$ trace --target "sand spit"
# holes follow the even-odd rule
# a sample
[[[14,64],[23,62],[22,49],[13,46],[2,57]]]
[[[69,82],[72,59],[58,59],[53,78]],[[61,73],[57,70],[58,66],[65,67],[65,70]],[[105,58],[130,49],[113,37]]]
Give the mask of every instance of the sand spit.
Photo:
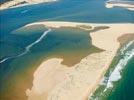
[[[127,23],[117,24],[99,24],[85,23],[65,22],[58,22],[55,21],[51,22],[39,22],[26,25],[25,27],[33,25],[43,24],[47,27],[59,28],[62,27],[75,27],[78,25],[88,25],[92,27],[93,28],[97,26],[108,26],[109,28],[102,30],[97,31],[90,33],[90,35],[92,39],[92,44],[97,47],[105,50],[105,51],[98,53],[94,53],[89,55],[83,59],[77,64],[71,67],[66,66],[61,64],[62,59],[57,58],[47,59],[49,60],[43,62],[37,69],[34,74],[34,76],[33,85],[31,89],[27,89],[26,92],[27,97],[28,95],[28,100],[85,100],[94,92],[101,80],[104,74],[108,68],[113,58],[116,54],[118,48],[119,48],[120,44],[117,39],[121,36],[128,33],[134,34],[134,24]]]
[[[108,1],[107,3],[106,1],[106,6],[107,8],[120,7],[133,11],[134,11],[134,2],[132,0],[131,2],[127,1]]]
[[[5,2],[5,3],[0,5],[0,10],[11,8],[16,7],[28,5],[41,3],[46,2],[53,2],[58,0],[13,0],[11,1]]]

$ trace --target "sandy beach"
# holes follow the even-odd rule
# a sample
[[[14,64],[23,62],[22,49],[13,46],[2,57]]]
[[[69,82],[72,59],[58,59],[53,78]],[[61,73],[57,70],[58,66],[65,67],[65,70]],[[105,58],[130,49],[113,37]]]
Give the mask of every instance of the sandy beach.
[[[128,10],[134,11],[134,4],[130,4],[126,2],[127,3],[120,1],[116,2],[118,1],[108,1],[110,2],[106,2],[106,6],[107,8],[120,7],[124,8]]]
[[[115,24],[102,24],[84,23],[66,22],[51,21],[47,22],[40,22],[29,24],[23,27],[26,27],[34,25],[43,25],[46,27],[52,28],[69,27],[75,27],[83,25],[89,26],[91,27],[90,31],[91,30],[98,26],[108,26],[109,28],[103,30],[99,30],[94,32],[90,32],[90,35],[92,39],[92,44],[97,47],[104,50],[103,52],[91,54],[84,58],[77,64],[73,66],[69,67],[65,65],[62,65],[61,63],[63,59],[57,58],[52,58],[45,61],[40,65],[34,73],[33,77],[34,77],[33,81],[33,85],[31,89],[27,89],[26,92],[27,97],[28,95],[28,100],[87,100],[92,94],[95,90],[102,79],[112,60],[116,54],[117,51],[120,46],[120,44],[118,40],[118,38],[126,34],[134,34],[134,24],[129,23]]]
[[[5,2],[5,3],[0,5],[0,10],[2,10],[15,7],[25,6],[28,5],[41,3],[46,2],[53,2],[58,0],[13,0],[11,1]]]

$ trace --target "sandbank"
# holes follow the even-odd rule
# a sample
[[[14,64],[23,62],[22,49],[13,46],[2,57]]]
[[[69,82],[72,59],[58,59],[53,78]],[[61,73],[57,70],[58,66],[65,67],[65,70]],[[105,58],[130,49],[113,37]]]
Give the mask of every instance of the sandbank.
[[[5,9],[17,7],[29,5],[41,3],[46,2],[53,2],[58,0],[11,0],[13,1],[9,1],[4,3],[0,5],[0,10],[4,10]]]
[[[130,3],[132,2],[129,2],[125,1],[127,2],[123,1],[108,1],[110,2],[106,2],[106,6],[107,8],[120,7],[133,11],[134,11],[134,2]]]
[[[27,89],[26,92],[27,97],[28,95],[28,100],[85,100],[89,97],[90,97],[97,87],[109,66],[117,51],[120,46],[120,44],[118,40],[118,38],[125,34],[129,33],[130,34],[134,34],[134,24],[129,23],[113,24],[103,24],[85,23],[65,22],[51,21],[47,21],[49,22],[38,22],[26,25],[25,27],[33,25],[38,25],[42,24],[46,27],[52,28],[69,27],[75,27],[79,25],[85,25],[93,27],[89,30],[91,30],[98,26],[106,26],[110,27],[106,29],[93,32],[89,32],[92,39],[92,44],[97,47],[104,50],[103,52],[95,53],[91,54],[84,58],[77,64],[71,67],[65,66],[67,65],[62,65],[61,63],[63,59],[57,58],[52,58],[45,61],[38,67],[34,74],[33,85],[31,89]]]

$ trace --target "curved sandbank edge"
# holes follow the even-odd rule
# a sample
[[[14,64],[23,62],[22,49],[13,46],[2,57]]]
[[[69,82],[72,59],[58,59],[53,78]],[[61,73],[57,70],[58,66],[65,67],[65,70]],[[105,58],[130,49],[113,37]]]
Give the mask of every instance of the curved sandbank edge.
[[[107,1],[105,5],[106,7],[107,8],[120,7],[124,8],[131,11],[134,11],[134,3],[132,4],[126,2],[126,3],[121,1],[115,2],[117,1],[109,1],[108,3]]]
[[[109,26],[110,28],[94,32],[91,32],[90,35],[92,39],[92,44],[97,47],[105,50],[104,52],[96,53],[89,55],[81,60],[81,62],[71,67],[67,67],[67,66],[61,64],[62,59],[57,58],[47,59],[49,60],[43,62],[37,69],[34,74],[33,85],[31,89],[27,89],[26,91],[27,97],[28,95],[28,100],[38,100],[36,99],[44,100],[42,99],[49,100],[76,100],[74,99],[80,100],[84,100],[91,96],[92,94],[95,90],[102,79],[112,60],[116,54],[117,51],[120,46],[120,44],[118,40],[118,38],[125,34],[129,33],[130,34],[134,34],[134,24],[127,23],[117,24],[103,24],[85,23],[65,22],[53,21],[50,21],[46,22],[39,22],[26,25],[25,27],[33,25],[37,25],[41,24],[45,26],[46,27],[54,28],[67,27],[75,27],[78,25],[88,25],[94,28],[94,27],[99,26]]]
[[[12,0],[14,1],[9,1],[4,3],[0,5],[0,10],[2,10],[6,9],[19,7],[24,6],[36,4],[43,3],[54,2],[59,0]]]

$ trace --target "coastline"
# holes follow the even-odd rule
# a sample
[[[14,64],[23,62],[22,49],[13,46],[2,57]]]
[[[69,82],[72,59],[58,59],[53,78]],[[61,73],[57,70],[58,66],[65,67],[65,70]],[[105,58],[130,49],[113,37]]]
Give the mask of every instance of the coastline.
[[[120,46],[118,50],[117,51],[116,55],[113,59],[110,65],[105,74],[102,78],[101,81],[96,88],[94,92],[90,97],[91,100],[93,100],[99,98],[102,100],[107,98],[108,100],[109,96],[107,95],[111,94],[112,91],[114,93],[115,90],[116,92],[115,88],[118,88],[117,85],[124,77],[123,78],[123,74],[126,70],[124,69],[129,66],[125,65],[130,61],[128,60],[131,60],[134,54],[133,55],[133,51],[132,49],[126,52],[127,49],[134,43],[133,39],[134,37],[131,36],[134,36],[134,34],[127,34],[127,38],[126,35],[124,35],[120,37],[118,38],[121,38],[117,40],[120,42]],[[124,39],[124,36],[126,37],[124,41],[121,39]],[[124,56],[126,57],[122,57],[122,55]],[[131,38],[129,37],[130,35],[131,37]]]
[[[130,2],[124,1],[110,1],[106,2],[106,5],[105,5],[107,8],[120,7],[124,8],[131,11],[134,11],[134,3],[132,1],[132,5]]]
[[[12,8],[19,7],[23,6],[36,4],[46,2],[46,3],[49,2],[54,2],[58,0],[12,0],[14,1],[9,1],[2,4],[0,4],[0,10],[2,10]]]
[[[99,53],[95,53],[88,56],[81,60],[81,62],[71,67],[66,66],[61,64],[62,59],[57,58],[53,58],[43,62],[37,69],[34,74],[33,86],[31,90],[29,88],[26,92],[27,96],[28,96],[28,100],[35,100],[41,98],[45,98],[49,100],[51,99],[54,100],[56,99],[61,100],[63,99],[66,100],[70,99],[71,100],[78,98],[77,100],[84,100],[95,91],[96,88],[104,75],[116,53],[120,45],[119,41],[117,39],[121,36],[127,33],[133,34],[134,32],[133,30],[134,26],[133,24],[99,24],[85,23],[65,22],[36,22],[38,23],[34,23],[26,25],[25,27],[33,25],[37,25],[42,24],[46,26],[47,27],[57,28],[64,27],[75,27],[78,25],[87,25],[92,26],[92,29],[97,26],[109,26],[109,28],[107,29],[102,30],[90,33],[92,40],[92,44],[97,47],[101,49],[106,50],[104,51]]]

